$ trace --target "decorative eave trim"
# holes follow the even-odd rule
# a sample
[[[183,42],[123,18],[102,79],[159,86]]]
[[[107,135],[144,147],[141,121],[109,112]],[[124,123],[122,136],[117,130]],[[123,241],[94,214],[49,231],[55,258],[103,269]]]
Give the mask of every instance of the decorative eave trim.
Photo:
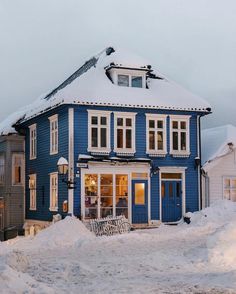
[[[145,153],[150,157],[162,157],[162,158],[166,157],[167,153],[157,153],[159,152],[153,153],[147,153],[149,152]]]
[[[119,107],[134,108],[138,108],[136,109],[143,108],[148,109],[165,110],[180,111],[195,112],[199,112],[208,114],[212,113],[210,108],[197,108],[199,107],[193,108],[195,107],[189,108],[183,108],[166,106],[146,105],[147,104],[137,105],[130,104],[114,103],[94,102],[83,102],[79,101],[65,102],[64,100],[52,106],[48,107],[43,110],[39,111],[39,112],[28,117],[27,118],[23,118],[23,117],[19,119],[19,122],[16,122],[15,125],[19,125],[36,117],[54,109],[63,105],[81,105],[100,106]]]

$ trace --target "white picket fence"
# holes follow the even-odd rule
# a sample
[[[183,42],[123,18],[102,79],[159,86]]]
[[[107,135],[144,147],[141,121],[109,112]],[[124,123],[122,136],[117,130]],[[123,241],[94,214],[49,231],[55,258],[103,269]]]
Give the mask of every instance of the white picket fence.
[[[94,219],[90,221],[90,230],[96,234],[96,236],[100,236],[105,235],[110,236],[116,234],[121,234],[130,232],[131,228],[131,226],[128,220],[122,215],[123,216],[118,216],[116,217],[110,216],[103,218],[98,219]]]

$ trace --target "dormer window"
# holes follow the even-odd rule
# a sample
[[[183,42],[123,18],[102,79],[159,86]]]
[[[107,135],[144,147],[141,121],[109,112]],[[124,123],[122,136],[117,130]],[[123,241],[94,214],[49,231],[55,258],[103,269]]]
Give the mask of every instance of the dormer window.
[[[147,70],[141,69],[124,68],[120,67],[112,67],[108,69],[109,76],[112,82],[116,85],[126,87],[145,88],[146,88],[146,78]]]
[[[142,76],[138,76],[128,75],[118,74],[117,83],[120,86],[131,87],[135,87],[142,88],[143,86],[143,78]]]

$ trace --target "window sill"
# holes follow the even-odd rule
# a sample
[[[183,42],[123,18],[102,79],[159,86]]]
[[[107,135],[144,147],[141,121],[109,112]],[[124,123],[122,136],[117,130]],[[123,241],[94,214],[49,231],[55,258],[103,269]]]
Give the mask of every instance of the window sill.
[[[115,151],[116,155],[121,156],[134,156],[136,151],[132,149],[114,149],[114,153]]]
[[[187,152],[185,153],[170,153],[171,156],[177,158],[188,158],[189,157],[191,153]]]
[[[48,209],[52,212],[57,212],[58,211],[58,207],[51,207]]]
[[[87,151],[91,153],[93,155],[110,155],[108,154],[112,151],[109,149],[92,149],[88,148]]]
[[[147,151],[146,154],[150,157],[166,157],[167,153],[165,152],[160,152],[156,151],[156,152]]]
[[[35,208],[29,208],[29,210],[34,211],[38,210]]]
[[[54,151],[56,152],[50,152],[50,155],[54,155],[58,154],[58,151]]]

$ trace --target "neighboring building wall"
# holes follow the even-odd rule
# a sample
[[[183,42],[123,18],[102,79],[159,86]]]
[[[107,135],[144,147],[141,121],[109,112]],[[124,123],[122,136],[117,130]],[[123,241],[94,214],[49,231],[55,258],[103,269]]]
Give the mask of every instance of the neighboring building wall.
[[[14,185],[12,179],[12,162],[13,154],[20,154],[24,155],[24,137],[17,135],[10,135],[6,136],[2,136],[0,139],[0,154],[4,154],[5,158],[5,184],[2,186],[0,186],[0,197],[4,197],[4,227],[16,226],[19,228],[21,228],[24,222],[24,180],[22,185]]]
[[[219,200],[224,198],[223,191],[223,181],[224,177],[236,177],[236,156],[235,151],[219,159],[215,159],[214,161],[210,163],[206,166],[207,172],[207,174],[209,178],[209,204],[212,204],[215,200]]]

